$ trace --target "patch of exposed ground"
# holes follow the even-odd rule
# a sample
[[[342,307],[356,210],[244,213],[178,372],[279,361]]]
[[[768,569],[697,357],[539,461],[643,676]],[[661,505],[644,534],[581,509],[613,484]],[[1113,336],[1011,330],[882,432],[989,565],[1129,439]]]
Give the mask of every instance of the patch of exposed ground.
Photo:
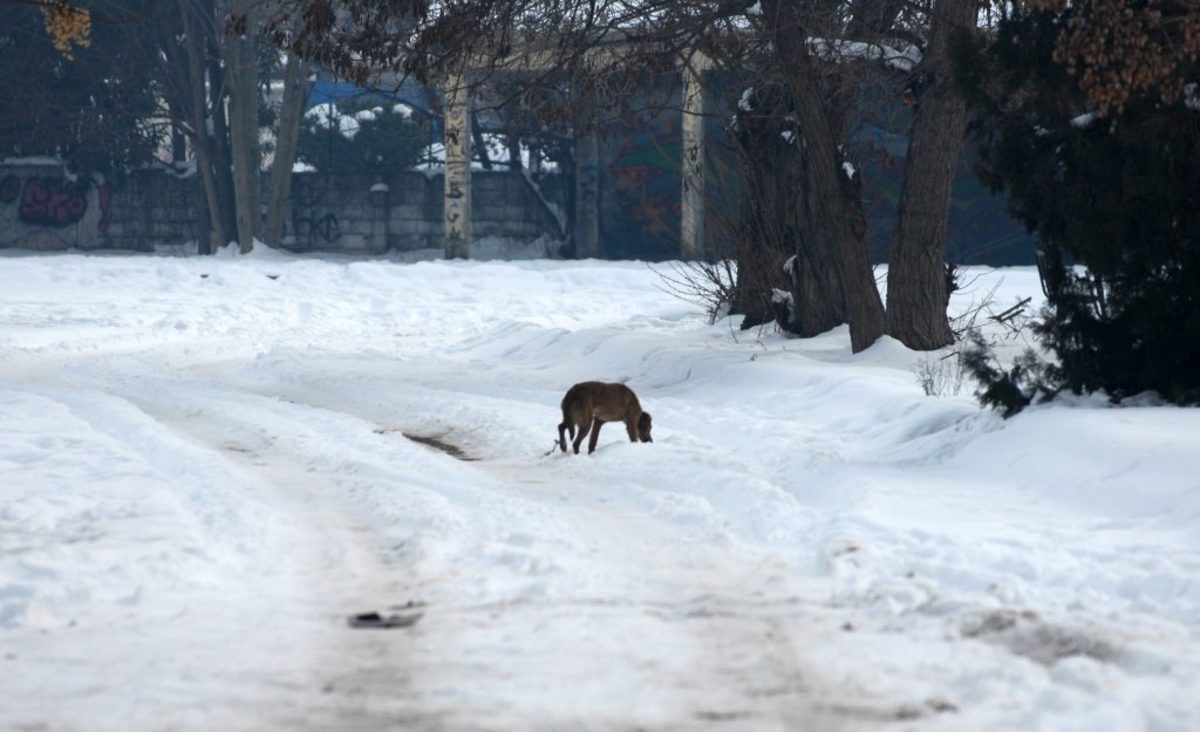
[[[1065,658],[1080,656],[1103,662],[1112,662],[1118,657],[1119,651],[1115,645],[1103,639],[1092,636],[1083,630],[1045,623],[1035,613],[1028,611],[1021,612],[1003,610],[986,613],[969,619],[962,628],[962,633],[965,637],[978,639],[999,644],[1009,649],[1014,654],[1028,658],[1047,667]]]
[[[424,435],[402,431],[398,428],[379,428],[374,431],[378,434],[400,433],[405,438],[444,453],[460,461],[478,461],[479,458],[470,456],[458,446],[445,439],[446,435]]]

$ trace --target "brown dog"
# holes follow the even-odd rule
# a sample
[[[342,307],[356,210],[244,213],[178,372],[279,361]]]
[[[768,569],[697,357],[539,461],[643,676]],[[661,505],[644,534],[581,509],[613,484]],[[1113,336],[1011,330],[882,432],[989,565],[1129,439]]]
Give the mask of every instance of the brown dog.
[[[642,410],[637,397],[625,384],[589,381],[576,384],[568,390],[562,401],[563,422],[558,425],[560,448],[566,453],[566,433],[568,429],[573,440],[574,453],[578,454],[583,439],[591,433],[588,449],[589,454],[595,451],[601,425],[605,422],[624,422],[630,441],[652,442],[651,435],[652,420],[649,413]]]

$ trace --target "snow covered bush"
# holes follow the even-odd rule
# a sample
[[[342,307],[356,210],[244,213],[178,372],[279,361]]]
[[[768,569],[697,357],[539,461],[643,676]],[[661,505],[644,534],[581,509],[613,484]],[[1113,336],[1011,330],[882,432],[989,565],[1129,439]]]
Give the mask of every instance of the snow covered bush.
[[[410,168],[417,163],[422,150],[428,142],[428,131],[413,116],[406,105],[388,104],[358,109],[328,103],[315,106],[306,113],[301,123],[297,157],[298,161],[313,166],[321,173],[359,173],[364,172],[384,174]]]

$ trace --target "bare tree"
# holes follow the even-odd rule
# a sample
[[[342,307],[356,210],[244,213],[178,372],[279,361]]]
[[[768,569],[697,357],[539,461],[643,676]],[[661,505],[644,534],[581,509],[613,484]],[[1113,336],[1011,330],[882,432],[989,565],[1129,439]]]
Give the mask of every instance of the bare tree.
[[[168,101],[168,109],[179,111],[179,116],[172,119],[172,124],[190,143],[202,189],[204,208],[207,212],[208,228],[201,233],[201,251],[209,253],[231,240],[236,230],[233,202],[233,191],[225,123],[224,84],[219,64],[212,63],[218,30],[216,9],[212,0],[194,0],[180,3],[177,13],[160,12],[155,14],[156,30],[152,41],[162,49],[164,94]]]
[[[245,254],[251,250],[261,228],[261,167],[262,157],[259,139],[257,79],[259,70],[256,37],[258,33],[258,18],[253,0],[229,0],[230,21],[221,37],[224,63],[229,85],[228,93],[230,120],[229,128],[232,157],[237,233],[240,251]]]
[[[292,55],[283,70],[284,89],[275,131],[276,144],[268,192],[265,223],[262,211],[262,164],[260,108],[264,104],[261,59],[275,52],[259,16],[270,16],[273,3],[256,3],[251,0],[186,0],[174,8],[159,9],[154,15],[156,30],[152,40],[162,48],[164,91],[169,109],[179,113],[171,122],[189,141],[201,183],[209,230],[202,237],[202,251],[210,252],[236,239],[242,252],[249,251],[256,237],[271,246],[279,246],[290,192],[291,173],[306,89],[307,65]]]
[[[270,177],[267,217],[264,229],[264,242],[269,246],[276,248],[280,246],[283,230],[284,218],[290,195],[293,167],[296,157],[301,119],[311,67],[293,52],[288,52],[283,82],[283,92],[278,117],[278,130]]]

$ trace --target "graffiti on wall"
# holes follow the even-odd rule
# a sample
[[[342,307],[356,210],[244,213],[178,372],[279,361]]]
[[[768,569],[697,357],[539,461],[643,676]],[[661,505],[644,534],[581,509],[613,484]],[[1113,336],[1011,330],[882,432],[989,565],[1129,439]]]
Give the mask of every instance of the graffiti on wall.
[[[293,217],[293,227],[297,237],[318,237],[328,244],[335,241],[341,236],[339,222],[337,216],[331,212],[321,216],[305,216],[296,211]]]
[[[317,209],[324,197],[324,191],[320,190],[309,181],[302,178],[297,180],[294,176],[291,193],[292,205],[292,231],[296,238],[318,239],[327,244],[335,243],[341,236],[340,223],[336,214],[331,212],[322,213]]]
[[[65,227],[76,223],[82,220],[87,208],[87,184],[60,178],[32,177],[26,181],[18,211],[22,223],[38,226]]]
[[[63,249],[71,247],[95,247],[107,242],[108,211],[111,198],[111,186],[106,182],[95,183],[87,178],[70,179],[61,175],[35,175],[23,177],[10,173],[0,177],[0,246],[28,247],[38,249]]]
[[[652,127],[647,121],[632,115],[612,123],[604,136],[608,147],[600,154],[607,164],[603,171],[600,200],[607,255],[622,258],[638,257],[656,259],[676,257],[679,253],[681,210],[680,166],[682,157],[678,116],[665,114],[655,119]]]

